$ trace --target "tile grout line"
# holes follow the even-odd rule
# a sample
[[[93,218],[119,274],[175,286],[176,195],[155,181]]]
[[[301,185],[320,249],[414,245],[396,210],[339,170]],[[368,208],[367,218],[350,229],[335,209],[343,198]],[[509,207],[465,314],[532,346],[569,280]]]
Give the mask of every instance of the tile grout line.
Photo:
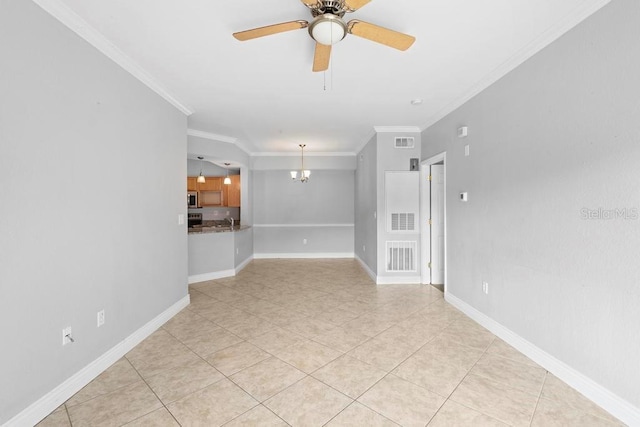
[[[240,388],[246,393],[253,398],[247,391],[243,389],[231,379],[231,378],[211,364],[205,357],[201,356],[190,348],[179,339],[170,332],[164,328],[164,324],[161,328],[193,354],[221,374],[224,378],[228,380]],[[162,399],[160,399],[153,389],[142,376],[129,360],[129,362],[131,365],[141,378],[162,404],[167,411],[178,424],[178,425],[182,426],[182,424],[176,419],[174,415],[169,409]],[[222,378],[218,380],[199,389],[193,391],[184,396],[181,397],[170,403],[174,403],[198,392],[212,385],[222,381]],[[252,344],[229,331],[225,328],[199,314],[194,312],[197,315],[207,321],[219,327],[242,340],[241,342],[234,345],[240,344],[246,342],[252,345]],[[217,352],[233,346],[233,345],[221,349],[213,352],[208,356],[210,356]],[[252,409],[261,404],[256,398],[258,404],[242,414],[237,416],[240,416]],[[261,362],[258,362],[248,367],[254,366]],[[236,372],[230,375],[234,375]],[[243,370],[247,368],[243,368]]]
[[[179,426],[183,426],[175,417],[165,404],[159,397],[143,376],[142,376],[138,370],[127,357],[127,361],[136,372],[145,384],[154,395],[156,398],[176,422]],[[129,421],[122,425],[125,425],[129,423],[139,419],[153,412],[158,409],[155,409],[135,419]],[[126,354],[124,357],[126,358]]]
[[[66,412],[69,423],[70,426],[73,427],[73,423],[70,416],[69,411],[67,407],[66,402],[62,405],[64,405],[65,412]]]
[[[467,372],[451,392],[445,399],[445,401],[438,409],[429,422],[430,423],[440,411],[445,404],[449,401],[459,404],[458,402],[451,400],[451,397],[459,387],[464,381],[473,369],[487,352],[489,348],[495,340],[495,335],[494,338],[491,342],[476,361],[467,371]],[[479,410],[474,408],[469,408],[485,415],[489,415]],[[492,417],[490,417],[496,419],[498,418]],[[461,405],[466,407],[466,405]],[[501,421],[503,420],[498,420]]]
[[[548,378],[549,373],[547,370],[545,373],[545,377],[539,391],[535,406],[530,418],[529,425],[530,427],[532,424],[539,405],[546,382]]]
[[[425,346],[439,335],[439,334],[429,340],[395,366],[390,370],[386,372],[384,376],[374,383],[354,399],[349,396],[348,397],[354,401],[340,412],[341,413],[355,402],[356,402],[377,414],[395,423],[395,422],[357,399],[361,398],[365,394],[390,375],[397,376],[391,373],[407,360],[412,357]],[[363,345],[384,332],[388,329],[400,323],[396,321],[396,323],[373,337],[370,338],[357,346]],[[361,362],[374,367],[374,368],[382,370],[381,368],[361,360],[356,357],[350,356],[345,352],[345,356],[351,357]],[[330,385],[325,383],[321,380],[314,377],[314,378],[333,389],[343,394],[344,394]],[[407,381],[432,393],[433,392],[425,388],[410,381]],[[427,304],[427,306],[433,303],[434,302]],[[332,419],[336,417],[337,413]],[[397,377],[399,378],[404,380],[403,378]]]

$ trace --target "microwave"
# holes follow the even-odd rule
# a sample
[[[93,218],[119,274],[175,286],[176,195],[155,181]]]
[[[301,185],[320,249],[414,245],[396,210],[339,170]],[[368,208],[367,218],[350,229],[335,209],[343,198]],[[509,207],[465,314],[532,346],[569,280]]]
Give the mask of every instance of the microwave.
[[[187,207],[190,208],[197,208],[198,206],[198,193],[196,192],[188,192],[187,195]]]

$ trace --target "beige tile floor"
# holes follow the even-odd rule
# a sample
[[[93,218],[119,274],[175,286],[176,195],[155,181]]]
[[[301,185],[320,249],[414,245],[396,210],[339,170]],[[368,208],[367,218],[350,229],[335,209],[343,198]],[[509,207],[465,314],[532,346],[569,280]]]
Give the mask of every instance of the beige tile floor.
[[[430,286],[404,285],[375,286],[354,260],[255,260],[236,277],[199,283],[190,286],[191,304],[41,422],[40,426],[399,426],[617,426],[624,425],[545,370],[446,303],[441,292]]]

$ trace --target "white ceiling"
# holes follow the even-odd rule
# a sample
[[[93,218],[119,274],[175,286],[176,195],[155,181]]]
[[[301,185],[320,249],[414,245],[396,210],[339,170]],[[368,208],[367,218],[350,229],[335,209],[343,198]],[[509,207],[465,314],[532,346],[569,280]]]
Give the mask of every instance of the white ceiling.
[[[250,153],[298,151],[298,143],[306,143],[308,152],[356,152],[372,135],[375,127],[399,126],[425,128],[462,103],[608,2],[604,0],[376,0],[344,18],[363,20],[413,35],[418,39],[408,51],[403,52],[350,35],[334,47],[329,72],[316,74],[311,71],[314,44],[305,29],[242,42],[231,37],[233,32],[286,21],[311,18],[309,11],[299,0],[108,0],[34,0],[82,35],[182,109],[192,112],[188,120],[190,131],[219,135],[217,139],[236,143]],[[416,98],[425,100],[420,106],[413,106],[410,101]]]

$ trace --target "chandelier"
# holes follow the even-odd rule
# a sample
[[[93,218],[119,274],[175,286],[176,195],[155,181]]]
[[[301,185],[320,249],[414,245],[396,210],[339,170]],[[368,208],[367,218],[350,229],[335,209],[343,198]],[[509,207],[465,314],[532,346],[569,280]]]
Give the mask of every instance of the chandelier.
[[[310,174],[310,170],[305,170],[304,167],[304,150],[305,144],[298,144],[301,149],[301,166],[299,171],[291,171],[290,173],[293,181],[299,181],[303,183],[306,183],[309,179]],[[298,172],[300,173],[300,177],[298,179]]]

